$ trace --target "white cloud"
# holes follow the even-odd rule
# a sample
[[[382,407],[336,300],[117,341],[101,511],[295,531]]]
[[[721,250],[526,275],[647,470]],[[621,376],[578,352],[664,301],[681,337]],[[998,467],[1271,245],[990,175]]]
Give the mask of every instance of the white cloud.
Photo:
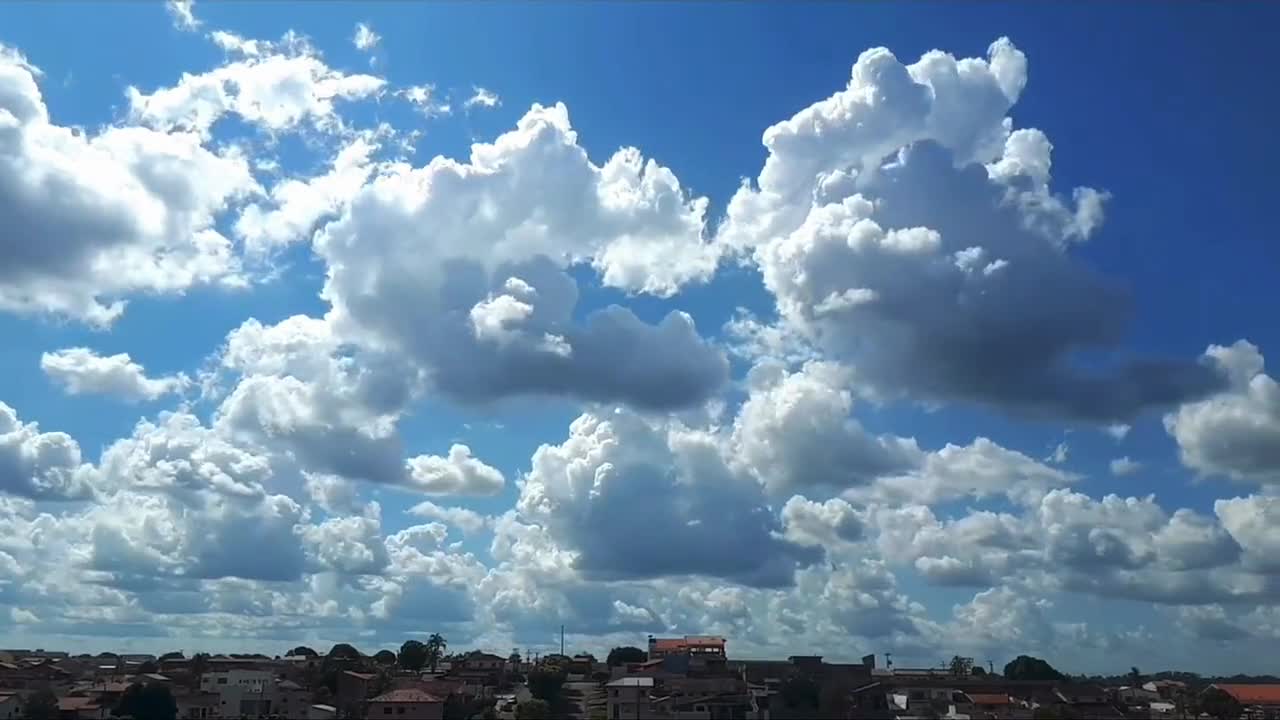
[[[1044,459],[1048,462],[1052,462],[1056,464],[1061,464],[1067,461],[1069,453],[1069,445],[1064,441],[1058,444],[1050,455]]]
[[[354,35],[352,41],[355,47],[359,50],[367,52],[374,50],[379,44],[382,38],[372,28],[369,24],[360,21],[356,26]]]
[[[1207,475],[1221,475],[1238,480],[1265,483],[1280,483],[1280,384],[1264,372],[1264,359],[1257,347],[1243,339],[1228,347],[1211,345],[1205,353],[1205,362],[1229,378],[1230,386],[1226,391],[1198,402],[1187,403],[1165,416],[1164,425],[1177,442],[1182,461],[1188,467]]]
[[[1142,464],[1126,456],[1111,460],[1109,464],[1109,468],[1112,475],[1119,476],[1123,476],[1130,475],[1140,470],[1142,466]]]
[[[1125,290],[1072,257],[1072,246],[1090,237],[1101,223],[1102,192],[1079,187],[1068,200],[1050,189],[1050,142],[1038,129],[1014,129],[1006,116],[1026,82],[1026,58],[1008,40],[993,42],[986,59],[958,59],[934,50],[907,67],[882,47],[861,54],[846,89],[767,129],[763,139],[769,154],[755,184],[744,185],[732,199],[716,241],[755,260],[785,322],[833,359],[856,366],[861,378],[886,393],[899,393],[926,402],[975,401],[1020,414],[1114,421],[1204,395],[1220,385],[1216,375],[1195,363],[1145,360],[1113,363],[1102,369],[1077,367],[1072,358],[1082,347],[1103,351],[1116,347],[1124,337]]]
[[[1118,442],[1122,440],[1127,436],[1131,429],[1130,425],[1122,423],[1115,423],[1104,426],[1104,431],[1115,440]]]
[[[479,496],[494,495],[502,491],[506,481],[500,471],[473,457],[468,446],[454,443],[446,456],[421,455],[408,459],[410,485],[430,495],[464,495]]]
[[[96,477],[94,467],[82,462],[79,444],[67,434],[58,432],[40,432],[37,422],[23,423],[13,408],[0,401],[0,499],[6,494],[35,499],[62,500],[84,499],[90,497]]]
[[[406,100],[420,113],[428,118],[448,116],[452,113],[452,108],[449,102],[439,100],[434,85],[424,84],[410,86],[401,90],[396,91],[396,95]]]
[[[257,188],[244,158],[232,150],[209,151],[194,134],[159,132],[138,127],[109,127],[90,133],[52,123],[37,84],[38,71],[15,51],[0,46],[0,154],[8,159],[0,173],[0,214],[10,219],[5,232],[14,237],[41,237],[40,243],[21,243],[0,252],[0,310],[27,313],[53,313],[107,326],[123,312],[127,295],[138,293],[179,293],[199,284],[241,283],[231,243],[215,229],[216,218],[232,202]]]
[[[492,526],[494,519],[467,508],[454,506],[450,507],[441,506],[429,501],[423,501],[409,509],[409,513],[418,516],[442,521],[448,525],[456,527],[466,534],[476,534]]]
[[[215,123],[225,115],[234,114],[244,121],[272,132],[294,130],[306,123],[310,127],[323,130],[337,130],[342,124],[335,107],[338,103],[376,96],[386,84],[382,78],[364,74],[347,74],[330,68],[308,41],[290,32],[278,43],[247,40],[227,32],[217,32],[211,36],[216,44],[238,57],[217,68],[201,74],[185,74],[176,85],[145,93],[133,86],[127,90],[131,118],[136,122],[163,130],[179,129],[207,135]]]
[[[116,396],[132,402],[155,400],[165,395],[183,392],[192,382],[183,374],[149,378],[141,365],[133,361],[127,353],[102,356],[87,348],[69,348],[42,354],[40,365],[45,374],[71,394],[103,394]]]
[[[193,31],[199,28],[202,23],[194,15],[195,0],[166,0],[165,6],[172,19],[175,28],[185,31]]]
[[[464,103],[464,107],[469,110],[476,107],[479,107],[488,109],[497,107],[501,105],[501,100],[497,94],[482,87],[476,86],[473,89],[473,94]]]

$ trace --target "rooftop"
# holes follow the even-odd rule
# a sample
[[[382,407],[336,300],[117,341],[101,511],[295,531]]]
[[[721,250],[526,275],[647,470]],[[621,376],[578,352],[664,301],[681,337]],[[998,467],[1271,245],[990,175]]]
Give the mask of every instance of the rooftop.
[[[444,701],[432,694],[421,690],[412,688],[405,688],[390,691],[376,697],[369,701],[373,703],[440,703]]]
[[[1280,684],[1216,684],[1212,687],[1217,687],[1230,695],[1243,705],[1280,705]]]
[[[650,676],[640,676],[638,677],[624,677],[607,683],[606,687],[654,687],[654,678]]]

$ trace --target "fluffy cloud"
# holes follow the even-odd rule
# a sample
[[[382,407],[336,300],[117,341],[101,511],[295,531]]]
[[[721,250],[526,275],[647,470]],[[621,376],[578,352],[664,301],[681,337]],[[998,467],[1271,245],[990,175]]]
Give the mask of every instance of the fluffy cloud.
[[[442,521],[447,524],[458,528],[468,534],[474,534],[492,526],[494,519],[483,515],[467,508],[454,506],[450,507],[441,506],[429,501],[424,501],[412,507],[408,512],[418,516]]]
[[[257,188],[244,158],[231,149],[214,152],[204,147],[196,134],[110,126],[92,133],[52,123],[37,82],[41,73],[16,51],[0,46],[0,158],[0,216],[8,217],[0,250],[0,310],[29,313],[57,313],[105,326],[123,312],[126,296],[135,293],[177,293],[199,284],[239,283],[238,264],[229,241],[215,228],[215,219],[232,201]]]
[[[412,458],[408,461],[410,478],[414,486],[427,494],[440,495],[493,495],[501,492],[506,482],[501,472],[473,457],[467,445],[453,444],[446,457],[423,455]]]
[[[175,28],[185,31],[192,31],[198,29],[202,23],[194,16],[194,0],[166,0],[166,10],[171,15]]]
[[[110,356],[102,356],[85,347],[64,349],[42,355],[40,364],[44,373],[71,394],[100,394],[113,395],[130,401],[153,400],[171,393],[181,392],[190,385],[190,380],[182,374],[153,378],[147,377],[143,366],[133,361],[126,352]]]
[[[688,198],[672,173],[631,149],[621,150],[602,166],[594,166],[578,143],[563,105],[531,108],[514,129],[490,144],[474,144],[469,164],[437,157],[421,169],[398,163],[385,165],[351,202],[345,212],[316,236],[315,248],[330,268],[323,294],[332,306],[329,319],[344,338],[414,358],[428,371],[435,385],[455,397],[478,403],[516,394],[563,394],[600,402],[624,402],[662,410],[703,401],[728,377],[724,354],[700,339],[688,314],[673,312],[656,325],[643,324],[631,311],[615,305],[592,312],[580,323],[573,319],[579,290],[564,266],[590,261],[607,285],[668,296],[687,281],[707,278],[715,268],[718,254],[702,237],[706,200]]]
[[[477,107],[489,109],[497,107],[501,105],[501,98],[495,93],[482,87],[476,86],[473,89],[473,94],[464,103],[465,109],[471,109]]]
[[[538,448],[516,505],[521,517],[544,527],[552,539],[574,553],[576,568],[589,577],[618,579],[704,574],[754,585],[789,585],[795,569],[816,559],[818,555],[778,537],[779,521],[764,503],[759,484],[732,471],[725,462],[715,438],[680,426],[654,425],[630,413],[619,411],[604,416],[584,415],[575,420],[564,443]]]
[[[1050,190],[1050,143],[1039,130],[1013,130],[1005,115],[1025,84],[1026,60],[1006,39],[992,44],[987,59],[957,59],[936,51],[905,67],[885,49],[868,50],[857,59],[848,88],[768,129],[763,140],[770,153],[755,186],[745,186],[734,196],[717,240],[729,247],[750,250],[782,317],[832,356],[852,361],[863,377],[887,392],[902,392],[926,401],[975,401],[1019,413],[1101,420],[1128,418],[1147,408],[1167,406],[1202,396],[1221,385],[1215,373],[1198,364],[1147,360],[1111,363],[1102,369],[1083,369],[1073,359],[1081,348],[1108,350],[1123,340],[1129,302],[1122,288],[1072,259],[1071,246],[1088,238],[1101,222],[1102,193],[1082,187],[1067,201]]]
[[[1215,367],[1230,379],[1230,389],[1205,400],[1186,404],[1164,417],[1165,427],[1177,442],[1183,464],[1204,474],[1222,475],[1239,480],[1267,483],[1280,482],[1280,385],[1264,371],[1264,358],[1255,345],[1241,339],[1229,347],[1210,346],[1205,354],[1206,363]]]
[[[381,36],[374,31],[371,26],[363,22],[361,22],[356,25],[355,33],[352,39],[354,46],[359,50],[368,52],[376,48],[381,40]]]
[[[1123,456],[1112,460],[1109,464],[1109,468],[1111,473],[1116,476],[1123,476],[1130,475],[1141,469],[1142,463],[1133,460],[1127,456]]]
[[[185,74],[176,85],[145,93],[134,87],[127,89],[131,118],[136,122],[164,130],[179,129],[207,135],[216,122],[228,114],[272,132],[293,130],[303,125],[321,129],[335,130],[342,124],[335,110],[336,103],[371,97],[380,93],[385,85],[384,79],[364,74],[347,74],[329,67],[311,44],[297,34],[289,33],[278,43],[248,40],[220,30],[212,35],[214,42],[236,58],[217,68],[201,74]]]
[[[82,462],[79,444],[67,434],[58,432],[40,432],[37,423],[23,423],[13,408],[0,401],[0,492],[34,499],[61,500],[83,499],[91,494],[95,478],[94,468]]]

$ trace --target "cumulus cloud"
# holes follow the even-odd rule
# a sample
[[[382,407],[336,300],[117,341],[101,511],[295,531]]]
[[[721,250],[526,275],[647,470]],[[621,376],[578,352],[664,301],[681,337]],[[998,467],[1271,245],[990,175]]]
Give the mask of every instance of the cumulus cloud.
[[[337,103],[376,96],[385,87],[385,79],[365,74],[347,74],[329,67],[310,43],[300,36],[289,32],[280,42],[248,40],[224,31],[212,34],[213,41],[234,57],[222,66],[201,74],[185,74],[176,85],[157,89],[149,93],[132,86],[127,91],[131,118],[138,123],[163,130],[183,130],[207,136],[214,124],[230,113],[245,122],[273,132],[292,130],[304,125],[323,130],[339,129],[341,121],[335,111]]]
[[[464,102],[464,106],[467,110],[478,107],[488,109],[497,107],[501,105],[501,99],[497,94],[489,90],[476,85],[473,89],[473,94]]]
[[[987,59],[957,59],[935,50],[908,67],[883,48],[862,53],[846,89],[767,129],[763,139],[769,155],[755,185],[744,185],[733,198],[716,240],[752,256],[786,321],[835,358],[851,361],[863,377],[888,392],[898,392],[927,401],[972,401],[1019,413],[1102,421],[1127,419],[1150,407],[1166,407],[1204,395],[1221,385],[1215,373],[1196,363],[1158,360],[1118,361],[1086,370],[1074,360],[1080,349],[1110,350],[1123,341],[1130,304],[1123,288],[1073,259],[1071,246],[1090,237],[1101,222],[1103,193],[1079,187],[1068,200],[1050,189],[1050,142],[1038,129],[1012,130],[1006,115],[1026,83],[1026,59],[1007,39],[992,44]]]
[[[1229,389],[1202,401],[1185,404],[1164,417],[1164,426],[1177,442],[1182,461],[1186,466],[1204,474],[1225,476],[1236,480],[1270,483],[1280,482],[1280,385],[1264,371],[1264,358],[1257,347],[1242,339],[1230,346],[1209,346],[1204,361],[1229,378]]]
[[[342,215],[317,235],[315,248],[329,268],[323,295],[333,305],[329,317],[343,338],[409,355],[426,367],[436,386],[456,397],[477,403],[519,394],[562,394],[599,402],[625,402],[661,410],[705,401],[728,378],[724,354],[697,336],[691,316],[673,311],[654,326],[642,322],[629,310],[615,305],[590,313],[583,322],[573,319],[579,291],[565,266],[589,262],[600,272],[606,285],[667,296],[689,281],[708,278],[716,267],[717,253],[702,238],[706,199],[690,199],[673,174],[633,149],[622,149],[601,167],[592,163],[578,143],[564,106],[534,106],[513,129],[490,144],[474,144],[469,164],[438,157],[420,169],[403,164],[386,165],[356,196]]]
[[[1127,456],[1123,456],[1112,460],[1109,464],[1109,468],[1111,473],[1116,476],[1123,476],[1130,475],[1141,469],[1142,465],[1140,462],[1133,460]]]
[[[116,396],[131,401],[155,400],[165,395],[181,392],[191,385],[190,380],[183,374],[149,378],[141,365],[133,361],[126,352],[102,357],[89,348],[77,347],[42,354],[40,365],[45,374],[71,394],[103,394]]]
[[[544,527],[550,538],[574,554],[574,567],[589,577],[615,579],[707,574],[751,585],[790,585],[796,568],[816,560],[820,554],[779,538],[779,521],[765,504],[758,482],[735,473],[727,466],[714,437],[673,425],[655,425],[623,410],[602,416],[585,414],[572,423],[568,437],[561,445],[543,445],[535,452],[530,472],[524,478],[517,506],[521,518]]]
[[[413,486],[430,495],[493,495],[501,492],[505,484],[505,479],[500,471],[473,457],[468,446],[460,444],[453,444],[447,456],[422,455],[409,459],[409,476]]]
[[[474,534],[493,526],[494,519],[467,508],[455,506],[441,506],[429,501],[423,501],[409,509],[409,513],[418,516],[438,520],[456,528],[467,534]]]
[[[0,492],[32,499],[57,500],[85,499],[91,495],[96,474],[93,467],[81,461],[80,445],[69,435],[59,432],[41,432],[37,423],[23,423],[14,408],[0,401]]]
[[[216,218],[232,201],[256,189],[245,158],[232,149],[210,151],[195,134],[112,126],[90,133],[53,123],[38,86],[39,71],[14,50],[0,46],[0,154],[8,159],[0,170],[0,215],[8,218],[5,235],[13,240],[0,248],[0,310],[27,313],[55,313],[101,325],[109,324],[124,311],[126,296],[137,293],[178,293],[197,285],[241,282],[231,243],[215,227]]]

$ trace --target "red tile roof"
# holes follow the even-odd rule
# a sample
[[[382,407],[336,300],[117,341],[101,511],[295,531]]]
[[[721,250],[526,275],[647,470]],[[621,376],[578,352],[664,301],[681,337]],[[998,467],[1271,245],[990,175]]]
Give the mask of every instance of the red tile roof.
[[[441,699],[424,691],[412,688],[406,688],[389,691],[370,700],[371,703],[443,703]]]
[[[1011,699],[1008,695],[1002,694],[967,693],[974,704],[981,705],[1004,705],[1011,704]]]
[[[1229,694],[1243,705],[1280,705],[1280,684],[1218,684],[1214,686]]]
[[[82,710],[93,710],[101,707],[99,702],[96,698],[72,696],[58,698],[58,707],[60,711],[68,712]]]

